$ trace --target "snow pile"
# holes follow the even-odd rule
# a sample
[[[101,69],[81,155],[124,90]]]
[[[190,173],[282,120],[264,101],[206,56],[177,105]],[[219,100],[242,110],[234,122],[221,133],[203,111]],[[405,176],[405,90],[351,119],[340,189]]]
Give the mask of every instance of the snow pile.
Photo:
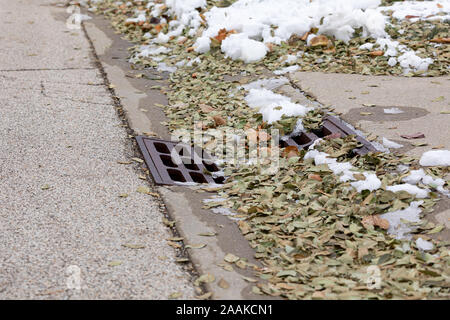
[[[411,184],[415,185],[419,183],[421,183],[425,185],[427,185],[435,189],[444,194],[448,195],[449,193],[448,191],[444,189],[445,182],[443,179],[439,178],[434,178],[431,176],[426,174],[423,169],[418,169],[420,170],[414,170],[410,171],[410,174],[402,179],[402,181]]]
[[[377,10],[384,11],[393,10],[393,17],[400,20],[404,20],[408,16],[410,21],[416,21],[420,19],[428,20],[439,19],[443,20],[450,19],[450,15],[448,14],[450,11],[450,0],[441,0],[437,1],[410,1],[396,2],[391,5],[393,6],[385,7],[381,7]],[[438,15],[443,13],[445,15]]]
[[[243,45],[239,42],[256,45],[255,42],[247,42],[251,40],[262,43],[271,43],[278,44],[289,39],[293,35],[302,35],[314,28],[318,28],[318,33],[328,35],[347,42],[351,39],[356,28],[363,27],[363,36],[369,36],[376,38],[385,36],[384,30],[386,17],[376,9],[380,4],[381,0],[319,0],[315,1],[305,0],[238,0],[230,6],[225,8],[214,7],[205,14],[208,27],[198,39],[194,47],[197,52],[206,52],[209,38],[216,36],[221,29],[238,31],[239,35],[229,36],[233,39],[220,49],[233,59],[256,61],[260,59],[263,51],[262,45],[253,52],[254,56],[249,57],[249,52],[241,47],[247,48],[247,45]]]
[[[234,60],[240,59],[247,63],[255,62],[264,58],[268,50],[266,46],[261,42],[250,39],[244,34],[232,34],[222,41],[221,49],[225,56],[230,58]]]
[[[408,208],[401,210],[390,212],[380,215],[382,219],[386,219],[389,223],[388,233],[395,236],[395,238],[400,239],[410,239],[412,238],[409,233],[414,230],[414,227],[410,226],[402,220],[410,222],[420,222],[420,214],[422,210],[418,207],[424,202],[422,201],[413,201]]]
[[[395,41],[386,36],[383,38],[381,37],[377,39],[376,44],[378,44],[380,49],[384,51],[384,56],[391,57],[387,63],[392,67],[399,63],[403,69],[405,74],[406,74],[412,71],[420,71],[424,72],[428,70],[429,65],[435,61],[430,58],[422,58],[417,56],[415,52],[409,49],[404,45],[400,45],[398,41]],[[373,44],[365,44],[359,47],[370,50],[373,48]],[[400,52],[402,54],[399,56],[398,56]]]
[[[430,150],[432,151],[425,152],[422,156],[419,162],[421,166],[450,166],[450,151],[448,150]]]
[[[422,58],[418,56],[412,51],[407,51],[397,58],[397,59],[400,65],[404,70],[405,73],[409,73],[411,70],[418,71],[427,71],[430,64],[432,64],[434,60],[430,58]]]
[[[258,110],[263,116],[264,121],[270,124],[281,119],[283,115],[290,117],[298,116],[302,117],[306,115],[308,111],[313,110],[313,108],[294,103],[287,97],[263,88],[261,89],[250,89],[248,95],[244,98],[249,106]]]
[[[196,31],[201,24],[202,20],[199,11],[195,10],[198,8],[206,8],[206,0],[166,0],[165,3],[169,9],[172,16],[176,16],[178,21],[179,21],[180,25],[174,24],[171,28],[173,33],[180,33],[172,35],[179,35],[183,32],[184,26],[190,27],[189,35],[194,35]],[[161,8],[162,4],[155,4],[156,12],[151,14],[156,17],[158,13],[157,10]]]

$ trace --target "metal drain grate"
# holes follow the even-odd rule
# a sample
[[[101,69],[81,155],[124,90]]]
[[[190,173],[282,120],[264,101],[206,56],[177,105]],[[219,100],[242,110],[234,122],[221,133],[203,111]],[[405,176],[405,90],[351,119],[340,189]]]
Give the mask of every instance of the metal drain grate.
[[[325,137],[334,134],[339,134],[343,137],[350,135],[356,135],[356,140],[362,144],[362,146],[353,150],[354,154],[363,155],[372,151],[377,151],[377,149],[368,141],[359,135],[339,119],[333,116],[328,116],[323,119],[323,122],[321,128],[312,132],[302,132],[298,135],[294,137],[290,138],[286,141],[281,141],[281,147],[290,146],[296,146],[299,150],[308,148],[316,139]]]
[[[173,185],[179,183],[191,182],[200,183],[224,183],[224,177],[213,177],[210,173],[221,171],[213,162],[211,157],[199,148],[190,146],[186,144],[146,137],[144,136],[138,136],[136,139],[142,154],[156,184],[165,185]],[[174,148],[182,163],[178,164],[173,161],[172,154]]]

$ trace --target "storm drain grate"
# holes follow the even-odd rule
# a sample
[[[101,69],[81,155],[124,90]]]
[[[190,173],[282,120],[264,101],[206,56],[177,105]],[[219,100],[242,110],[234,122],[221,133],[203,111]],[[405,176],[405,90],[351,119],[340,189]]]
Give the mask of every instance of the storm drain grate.
[[[220,171],[208,154],[198,147],[193,147],[186,144],[141,136],[137,136],[136,139],[147,166],[151,173],[156,184],[163,185],[173,185],[179,183],[216,183],[220,184],[224,182],[224,177],[220,176],[213,177],[212,173]]]
[[[334,116],[328,116],[323,119],[322,125],[319,129],[312,132],[301,132],[298,136],[292,137],[285,141],[281,141],[281,147],[291,146],[295,146],[299,149],[306,149],[318,139],[334,134],[338,134],[342,137],[350,135],[355,135],[358,142],[363,145],[353,150],[354,154],[363,155],[372,151],[377,151],[377,149],[368,141],[359,135],[342,121]]]

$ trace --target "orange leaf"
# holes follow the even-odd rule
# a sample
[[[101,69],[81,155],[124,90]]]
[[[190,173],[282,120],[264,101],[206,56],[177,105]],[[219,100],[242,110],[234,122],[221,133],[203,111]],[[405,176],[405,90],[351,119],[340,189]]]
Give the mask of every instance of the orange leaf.
[[[304,34],[303,35],[300,39],[300,40],[305,41],[306,41],[310,33],[309,31]]]
[[[311,39],[310,45],[313,47],[318,46],[327,46],[328,44],[328,39],[327,37],[323,35],[319,35]]]
[[[217,36],[214,37],[214,39],[215,39],[221,43],[225,38],[231,34],[233,34],[237,32],[234,30],[227,31],[224,27],[223,29],[220,29]]]
[[[378,56],[382,56],[384,53],[385,52],[380,50],[378,51],[373,51],[368,54],[373,57]]]
[[[450,38],[435,38],[431,40],[430,41],[430,42],[437,43],[450,43]]]
[[[307,177],[310,179],[315,180],[321,182],[322,180],[322,179],[319,175],[315,174],[311,174]]]
[[[282,153],[282,156],[289,159],[290,158],[297,156],[300,154],[298,148],[295,146],[288,146],[285,148],[284,149]]]

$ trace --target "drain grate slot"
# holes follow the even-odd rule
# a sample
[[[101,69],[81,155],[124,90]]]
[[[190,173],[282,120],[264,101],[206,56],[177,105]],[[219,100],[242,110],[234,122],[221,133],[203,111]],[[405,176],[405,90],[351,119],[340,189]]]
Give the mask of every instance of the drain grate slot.
[[[328,136],[333,135],[344,137],[350,135],[355,135],[358,142],[362,144],[362,146],[354,149],[352,153],[359,155],[363,155],[369,152],[374,152],[378,150],[368,141],[359,135],[342,121],[336,117],[332,116],[328,116],[323,119],[322,126],[317,130],[312,131],[314,132],[301,132],[298,136],[292,137],[285,141],[280,141],[280,147],[295,146],[299,149],[307,149],[313,142],[319,138],[323,138]]]
[[[140,149],[148,168],[151,173],[156,184],[163,185],[173,185],[177,183],[191,182],[200,183],[216,183],[221,184],[225,181],[224,177],[213,177],[209,173],[221,171],[213,162],[210,156],[201,149],[197,147],[192,147],[185,144],[141,136],[136,137]],[[180,164],[172,158],[171,153],[174,148],[176,148],[175,152],[179,154],[181,162]]]

